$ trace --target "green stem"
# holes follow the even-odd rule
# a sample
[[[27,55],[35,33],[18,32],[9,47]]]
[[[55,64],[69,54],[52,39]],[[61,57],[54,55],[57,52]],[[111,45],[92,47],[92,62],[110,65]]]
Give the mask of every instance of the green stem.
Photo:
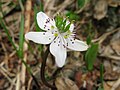
[[[45,69],[47,58],[49,54],[49,46],[44,54],[44,57],[43,55],[42,59],[41,72],[40,73],[42,82],[48,87],[52,89],[52,90],[56,90],[56,87],[48,83],[45,78]]]
[[[103,88],[103,84],[104,80],[102,79],[104,79],[103,75],[104,71],[104,67],[102,63],[100,66],[100,79],[102,88]]]

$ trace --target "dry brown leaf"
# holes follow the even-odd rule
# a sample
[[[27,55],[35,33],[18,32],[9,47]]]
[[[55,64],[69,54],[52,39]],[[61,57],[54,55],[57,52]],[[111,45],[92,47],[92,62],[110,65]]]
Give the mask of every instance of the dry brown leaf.
[[[104,0],[101,0],[97,1],[97,2],[94,8],[95,13],[94,14],[94,19],[95,17],[98,21],[99,20],[105,17],[107,13],[107,9],[108,5],[106,1]]]
[[[118,39],[116,40],[111,42],[111,45],[115,52],[119,55],[120,55],[120,40]]]
[[[75,76],[75,80],[77,84],[78,87],[80,88],[82,86],[83,82],[82,77],[83,79],[82,75],[82,71],[81,73],[80,71],[76,73]]]
[[[71,80],[65,77],[58,77],[55,82],[55,84],[57,88],[57,90],[79,90],[79,89],[75,83]]]
[[[104,79],[106,80],[110,80],[111,81],[112,80],[113,81],[118,79],[119,77],[119,73],[118,73],[114,71],[110,72],[110,73],[106,71],[106,73],[104,75]]]
[[[116,7],[120,5],[120,0],[107,0],[109,6]]]
[[[110,90],[111,88],[108,84],[104,83],[103,86],[104,86],[104,90]]]
[[[7,14],[12,11],[15,7],[17,5],[14,4],[10,6],[10,5],[12,2],[12,0],[9,0],[9,2],[7,2],[4,4],[2,4],[2,8],[3,13]],[[2,13],[2,12],[0,12],[0,16],[3,17],[4,17]],[[8,4],[8,5],[7,6],[7,4]]]

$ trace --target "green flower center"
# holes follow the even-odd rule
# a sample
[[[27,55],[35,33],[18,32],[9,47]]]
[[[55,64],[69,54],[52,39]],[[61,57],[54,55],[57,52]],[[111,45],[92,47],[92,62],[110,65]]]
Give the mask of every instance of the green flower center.
[[[68,18],[63,18],[62,16],[58,15],[57,15],[55,19],[56,26],[58,29],[60,33],[65,33],[63,32],[69,31],[69,30],[71,23],[71,21],[67,26],[66,23]]]

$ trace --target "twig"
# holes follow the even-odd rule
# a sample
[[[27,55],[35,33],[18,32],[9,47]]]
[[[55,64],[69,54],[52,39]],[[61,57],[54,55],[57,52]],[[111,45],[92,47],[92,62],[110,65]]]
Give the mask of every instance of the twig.
[[[27,90],[30,90],[32,80],[34,79],[31,77],[28,82]]]
[[[15,90],[19,90],[20,88],[20,73],[18,71],[17,77],[16,88]]]
[[[97,42],[98,40],[100,45],[109,35],[110,35],[114,33],[115,33],[115,32],[120,30],[120,27],[116,29],[108,32],[104,34],[98,38],[94,40],[91,41],[93,42]]]
[[[31,0],[27,0],[26,2],[26,6],[25,17],[25,30],[24,28],[25,32],[26,34],[30,29],[30,14],[32,7],[32,1]],[[21,73],[21,80],[23,85],[22,90],[25,90],[25,86],[26,76],[26,68],[24,64],[22,64],[21,70],[22,68]],[[23,57],[24,62],[27,62],[27,52],[26,51],[28,50],[28,46],[26,42],[24,42],[24,47],[23,45],[24,49],[24,59]],[[19,3],[21,4],[23,3]],[[23,10],[25,9],[21,9]],[[21,11],[23,12],[25,11]],[[21,5],[21,6],[22,6],[23,5]]]
[[[101,57],[105,57],[109,58],[113,60],[117,60],[120,61],[120,56],[117,56],[109,54],[104,54],[106,55],[100,55]]]
[[[6,75],[8,74],[4,72],[2,68],[4,67],[0,67],[1,68],[0,71],[8,80],[12,85],[16,85],[15,84],[9,76],[10,75]]]
[[[113,88],[112,86],[111,90],[116,90],[117,88],[120,84],[120,77],[115,83],[114,85],[113,83]]]
[[[56,13],[52,16],[55,16],[59,13],[63,11],[61,10],[63,10],[68,6],[74,2],[76,0],[65,0],[63,3],[56,7],[57,9]]]
[[[44,57],[43,55],[42,59],[41,72],[40,73],[42,82],[48,87],[54,90],[56,90],[56,87],[52,85],[51,85],[46,81],[45,76],[45,69],[47,58],[49,54],[49,46],[44,54]]]

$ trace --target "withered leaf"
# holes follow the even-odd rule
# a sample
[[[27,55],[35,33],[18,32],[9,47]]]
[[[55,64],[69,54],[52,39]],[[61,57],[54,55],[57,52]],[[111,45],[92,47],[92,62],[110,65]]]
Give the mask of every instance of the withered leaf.
[[[79,90],[79,88],[77,86],[73,81],[68,78],[64,77],[58,77],[55,82],[55,84],[57,88],[57,90]]]

